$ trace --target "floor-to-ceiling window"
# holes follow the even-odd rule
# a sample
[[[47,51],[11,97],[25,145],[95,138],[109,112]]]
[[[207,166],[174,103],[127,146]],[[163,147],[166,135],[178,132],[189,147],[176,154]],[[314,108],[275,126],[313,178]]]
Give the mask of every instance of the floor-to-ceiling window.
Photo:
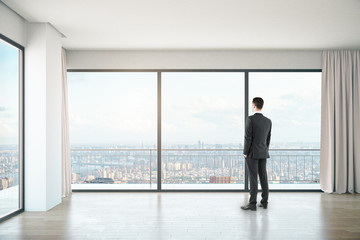
[[[11,214],[19,211],[23,209],[23,187],[22,180],[23,182],[22,134],[23,130],[22,119],[22,88],[23,74],[23,48],[0,34],[0,220]]]
[[[249,105],[254,97],[260,97],[264,98],[264,103],[263,113],[271,119],[273,124],[271,141],[270,158],[267,163],[268,177],[270,185],[270,189],[319,189],[320,167],[320,129],[321,107],[321,72],[249,72]]]
[[[72,168],[72,177],[73,189],[156,189],[157,185],[157,73],[111,72],[72,72],[68,74],[69,93],[70,133]]]
[[[162,74],[162,123],[162,189],[244,189],[244,160],[241,150],[243,143],[244,119],[244,72],[171,72]]]
[[[208,71],[204,70],[125,71],[70,70],[68,74],[69,90],[70,130],[73,189],[100,189],[197,190],[202,189],[219,190],[248,190],[245,165],[242,151],[244,138],[245,118],[251,114],[250,107],[252,98],[258,96],[265,99],[264,114],[273,120],[273,128],[268,169],[270,189],[319,189],[320,122],[321,74],[320,70],[299,71],[293,70],[226,70]]]

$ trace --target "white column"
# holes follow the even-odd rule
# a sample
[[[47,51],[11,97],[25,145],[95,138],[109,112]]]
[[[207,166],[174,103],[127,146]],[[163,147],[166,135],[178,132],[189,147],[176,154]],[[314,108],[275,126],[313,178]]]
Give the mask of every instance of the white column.
[[[61,34],[49,24],[45,23],[28,23],[27,34],[27,45],[25,49],[25,211],[46,211],[61,203],[61,87]]]

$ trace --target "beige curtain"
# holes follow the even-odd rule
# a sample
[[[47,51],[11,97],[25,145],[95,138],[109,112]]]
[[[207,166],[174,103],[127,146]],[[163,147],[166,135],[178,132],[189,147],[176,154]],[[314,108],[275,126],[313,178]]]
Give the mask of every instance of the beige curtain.
[[[320,182],[322,191],[330,193],[356,193],[360,192],[360,83],[360,51],[324,51],[322,62],[322,99],[321,134]]]
[[[69,133],[69,127],[68,104],[68,91],[67,76],[66,53],[65,49],[62,49],[62,197],[66,197],[70,195],[72,191],[71,186],[71,176],[72,172],[71,167],[70,146]]]

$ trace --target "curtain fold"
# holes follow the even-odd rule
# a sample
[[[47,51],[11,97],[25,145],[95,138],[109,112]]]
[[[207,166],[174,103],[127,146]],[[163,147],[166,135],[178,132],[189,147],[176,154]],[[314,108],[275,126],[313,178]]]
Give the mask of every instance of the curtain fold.
[[[322,68],[322,97],[321,130],[320,178],[321,189],[325,192],[332,193],[358,193],[360,190],[360,87],[359,83],[360,79],[360,51],[323,51]]]
[[[62,49],[62,197],[66,197],[70,195],[72,191],[71,186],[71,176],[72,172],[71,167],[70,146],[69,133],[69,127],[68,104],[68,91],[67,76],[66,53],[65,49]]]

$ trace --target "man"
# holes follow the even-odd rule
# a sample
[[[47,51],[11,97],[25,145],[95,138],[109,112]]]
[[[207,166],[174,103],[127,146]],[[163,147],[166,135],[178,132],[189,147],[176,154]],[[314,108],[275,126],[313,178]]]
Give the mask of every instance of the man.
[[[252,100],[252,111],[254,115],[248,117],[246,123],[244,148],[243,153],[246,161],[246,165],[249,173],[250,185],[250,199],[248,204],[240,208],[244,210],[251,210],[256,211],[257,196],[258,190],[258,175],[259,175],[262,192],[262,199],[259,205],[259,207],[267,208],[268,204],[269,189],[268,187],[266,167],[266,161],[269,157],[269,148],[271,133],[272,122],[261,113],[264,103],[263,98],[257,97]]]

